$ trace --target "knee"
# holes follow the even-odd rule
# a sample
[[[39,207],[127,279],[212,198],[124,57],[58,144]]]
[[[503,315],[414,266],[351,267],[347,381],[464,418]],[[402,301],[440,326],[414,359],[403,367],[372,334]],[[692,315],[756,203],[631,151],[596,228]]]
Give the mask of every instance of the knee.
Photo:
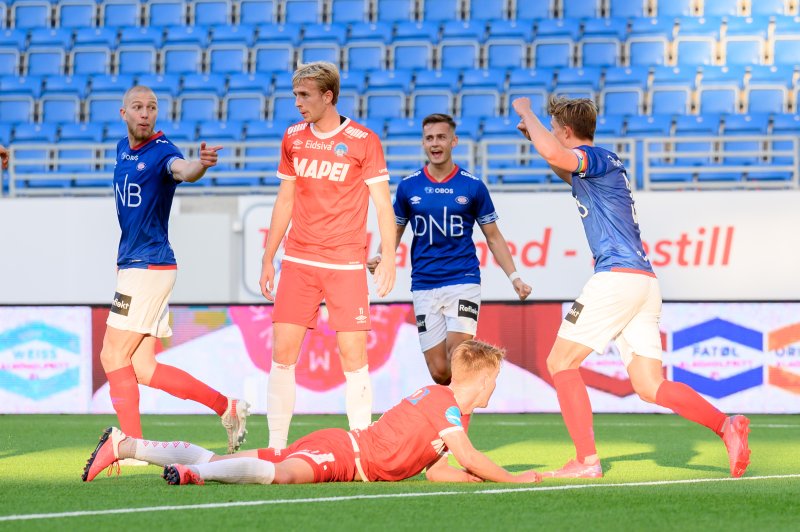
[[[551,352],[546,361],[547,368],[551,376],[555,375],[557,373],[570,369],[577,369],[580,365],[580,361],[564,353],[555,352]]]
[[[656,383],[649,380],[645,382],[634,380],[632,378],[632,385],[635,392],[643,401],[650,403],[656,403],[656,397],[660,382]]]
[[[112,342],[107,339],[104,339],[102,349],[100,355],[100,360],[103,367],[107,369],[110,368],[117,368],[127,364],[125,364],[127,358],[120,348]]]

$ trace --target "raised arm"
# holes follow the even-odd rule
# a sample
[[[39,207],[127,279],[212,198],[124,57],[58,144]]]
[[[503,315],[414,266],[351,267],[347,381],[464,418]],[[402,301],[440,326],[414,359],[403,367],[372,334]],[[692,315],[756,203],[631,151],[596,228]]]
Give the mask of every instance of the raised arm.
[[[555,137],[540,121],[531,108],[530,100],[524,97],[515,99],[512,104],[515,110],[522,120],[521,124],[517,126],[532,143],[539,154],[555,170],[557,175],[571,185],[571,173],[577,169],[579,164],[577,155],[571,150],[563,146]],[[570,174],[567,179],[565,173]]]
[[[170,168],[174,179],[185,182],[195,182],[202,178],[208,168],[215,166],[217,164],[218,156],[217,152],[222,149],[222,146],[206,147],[206,143],[202,142],[200,146],[199,159],[195,161],[188,161],[181,159],[175,159],[172,163]]]
[[[273,208],[267,240],[262,260],[262,270],[259,284],[263,295],[268,301],[274,301],[273,291],[275,272],[273,262],[275,255],[291,221],[296,185],[295,180],[282,179]]]
[[[486,456],[474,448],[466,433],[460,430],[455,430],[444,435],[443,440],[461,466],[473,475],[482,479],[497,482],[511,482],[518,483],[541,482],[541,476],[535,471],[529,471],[515,475],[493,462]]]
[[[531,287],[522,280],[516,270],[513,258],[509,250],[508,245],[496,222],[479,225],[486,238],[487,244],[492,254],[504,272],[509,278],[520,300],[526,299],[531,293]]]

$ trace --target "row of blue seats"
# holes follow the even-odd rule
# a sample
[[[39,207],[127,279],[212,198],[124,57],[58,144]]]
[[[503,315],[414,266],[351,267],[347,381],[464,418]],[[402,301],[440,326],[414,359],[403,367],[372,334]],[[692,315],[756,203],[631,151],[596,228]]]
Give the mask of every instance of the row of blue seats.
[[[712,114],[692,116],[680,115],[627,116],[619,115],[602,115],[598,117],[596,135],[600,137],[675,137],[699,135],[721,136],[755,135],[795,135],[800,127],[800,114],[759,114],[729,115]],[[299,120],[278,120],[274,121],[160,121],[157,127],[175,142],[210,141],[227,141],[231,142],[269,140],[281,140],[285,129]],[[106,122],[47,124],[15,124],[0,122],[0,144],[42,143],[109,142],[118,140],[128,133],[123,121]],[[471,117],[458,120],[457,133],[461,138],[474,140],[503,137],[519,138],[515,119],[508,117]],[[365,126],[388,139],[421,139],[421,119],[382,119],[358,120]]]
[[[664,17],[771,15],[797,14],[797,6],[790,0],[673,0],[657,2],[648,0],[554,0],[532,1],[506,0],[240,0],[153,0],[146,2],[135,0],[109,0],[98,2],[94,0],[17,0],[0,13],[0,18],[11,27],[25,28],[44,27],[79,27],[141,25],[226,24],[275,22],[284,23],[329,23],[338,24],[367,21],[391,22],[409,20],[443,21],[454,20],[499,19],[633,17],[657,16]]]

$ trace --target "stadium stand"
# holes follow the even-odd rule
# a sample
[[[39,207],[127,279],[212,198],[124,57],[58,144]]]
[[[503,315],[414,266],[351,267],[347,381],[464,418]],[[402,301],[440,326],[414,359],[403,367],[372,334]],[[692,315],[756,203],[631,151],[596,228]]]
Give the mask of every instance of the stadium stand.
[[[558,186],[514,130],[513,98],[528,96],[544,121],[548,96],[556,94],[594,98],[599,107],[598,137],[616,149],[626,150],[636,182],[645,187],[686,186],[799,186],[796,119],[799,98],[800,28],[796,0],[560,0],[529,2],[510,0],[19,0],[0,4],[0,141],[10,144],[16,153],[9,176],[16,192],[86,188],[85,193],[100,192],[79,176],[83,170],[108,170],[108,144],[125,131],[115,121],[123,92],[136,83],[151,86],[160,98],[160,121],[186,149],[204,135],[231,144],[230,156],[203,191],[273,186],[276,161],[268,151],[280,137],[280,128],[297,119],[291,88],[291,73],[298,61],[331,60],[343,69],[339,110],[370,126],[384,137],[390,167],[402,172],[422,163],[412,125],[429,112],[452,112],[460,122],[459,134],[474,146],[459,153],[494,186]],[[36,169],[53,170],[59,177],[39,180],[59,185],[44,187],[32,176]],[[48,132],[55,127],[55,136],[31,136],[30,127]],[[43,157],[37,165],[21,142]],[[86,156],[86,143],[99,143],[91,157]]]

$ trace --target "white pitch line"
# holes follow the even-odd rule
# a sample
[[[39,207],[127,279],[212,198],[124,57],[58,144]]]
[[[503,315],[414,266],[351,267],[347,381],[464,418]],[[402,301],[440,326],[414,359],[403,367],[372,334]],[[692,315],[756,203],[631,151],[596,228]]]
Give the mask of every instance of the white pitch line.
[[[556,491],[609,488],[662,486],[717,482],[733,482],[800,478],[800,473],[783,475],[761,476],[734,478],[711,478],[605,484],[588,484],[549,486],[535,486],[519,488],[503,488],[468,491],[447,491],[362,495],[312,498],[262,500],[168,506],[158,506],[138,508],[124,508],[101,510],[0,516],[0,522],[17,521],[110,515],[163,511],[178,511],[288,504],[337,502],[359,500],[376,500],[383,499],[470,495],[490,495],[523,492]]]

